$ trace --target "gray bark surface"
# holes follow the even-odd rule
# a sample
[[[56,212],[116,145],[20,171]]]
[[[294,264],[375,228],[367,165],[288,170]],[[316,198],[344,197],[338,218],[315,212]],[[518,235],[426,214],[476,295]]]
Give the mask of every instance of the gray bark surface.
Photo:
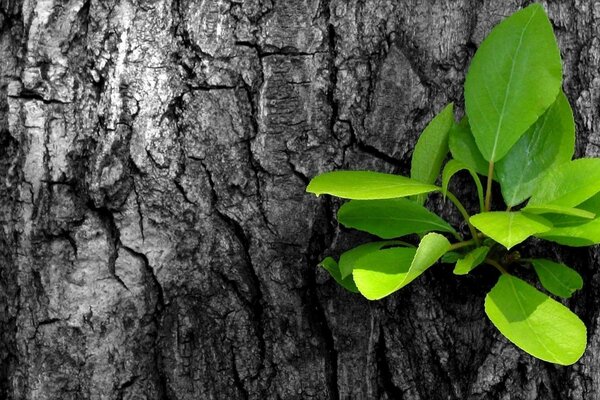
[[[525,3],[511,1],[213,0],[0,0],[0,347],[0,399],[425,399],[600,399],[599,252],[595,249],[568,250],[533,242],[532,253],[557,258],[577,268],[585,278],[584,289],[567,302],[588,326],[589,346],[582,360],[572,367],[557,367],[531,358],[506,341],[484,316],[483,299],[498,275],[483,268],[469,277],[455,278],[447,265],[433,268],[413,284],[385,300],[374,303],[345,292],[316,265],[325,255],[336,255],[370,238],[338,226],[333,218],[340,201],[304,194],[305,185],[315,174],[335,169],[370,169],[407,174],[414,142],[429,119],[451,100],[462,108],[462,85],[471,55],[493,25]],[[577,125],[577,156],[600,156],[600,2],[571,0],[546,2],[564,58],[565,91],[574,108]],[[429,204],[455,223],[460,215],[435,196]],[[453,188],[474,209],[467,179]]]

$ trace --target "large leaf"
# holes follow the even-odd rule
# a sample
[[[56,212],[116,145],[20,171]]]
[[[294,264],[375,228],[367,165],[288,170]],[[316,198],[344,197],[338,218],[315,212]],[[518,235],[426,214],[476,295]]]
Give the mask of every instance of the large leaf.
[[[372,242],[360,245],[343,253],[340,257],[339,262],[339,267],[342,279],[344,279],[352,273],[358,259],[372,252],[379,250],[384,247],[390,246],[407,245],[407,243],[400,241],[380,241],[376,242]]]
[[[497,175],[505,202],[509,206],[514,206],[521,203],[532,195],[539,179],[547,169],[556,164],[560,164],[571,160],[574,152],[575,136],[575,128],[572,111],[566,96],[561,90],[555,102],[527,131],[496,166]]]
[[[576,247],[592,246],[590,245],[600,244],[600,217],[586,222],[575,225],[569,225],[561,227],[555,227],[548,231],[536,234],[538,237],[564,245]]]
[[[538,4],[533,4],[503,20],[494,28],[480,46],[473,58],[465,80],[465,107],[476,142],[485,159],[489,161],[497,161],[503,158],[510,149],[526,131],[556,99],[562,80],[562,71],[560,55],[552,27],[542,6]]]
[[[365,231],[385,239],[389,239],[415,233],[420,234],[432,231],[437,231],[455,233],[454,229],[445,221],[416,202],[401,198],[399,199],[371,200],[367,201],[359,200],[353,200],[343,205],[339,210],[337,216],[339,222],[348,227]]]
[[[529,237],[537,233],[549,231],[552,227],[551,223],[542,217],[519,212],[486,212],[475,215],[470,218],[471,224],[488,236],[508,249],[520,243]]]
[[[482,263],[485,259],[490,249],[490,248],[486,246],[482,246],[474,249],[468,253],[462,258],[458,260],[454,269],[453,273],[457,275],[466,275]]]
[[[413,153],[411,164],[411,178],[427,184],[434,184],[440,171],[443,162],[448,152],[448,133],[454,122],[453,109],[453,104],[450,103],[436,116],[431,121],[424,130],[418,140]],[[422,205],[426,198],[425,194],[417,196],[417,202]]]
[[[442,175],[442,193],[445,198],[448,186],[450,181],[454,174],[462,170],[467,170],[471,175],[475,183],[481,210],[484,208],[483,189],[480,179],[475,170],[458,160],[452,159],[445,166]]]
[[[370,253],[359,259],[353,271],[354,279],[359,290],[367,299],[372,300],[380,299],[396,291],[410,283],[432,265],[445,253],[450,249],[450,244],[444,236],[436,233],[430,233],[423,237],[416,251],[409,248],[392,248]]]
[[[561,206],[566,207],[574,207],[590,198],[600,191],[600,159],[592,158],[582,158],[553,166],[540,180],[529,201],[527,206],[535,206],[544,204]]]
[[[347,290],[351,292],[358,293],[358,290],[351,275],[346,277],[347,278],[342,278],[340,272],[338,264],[333,258],[327,256],[319,265],[329,272],[336,282]]]
[[[584,353],[587,341],[586,328],[581,320],[567,308],[522,280],[507,274],[503,274],[498,282],[485,298],[485,310],[488,317],[503,335],[524,351],[542,360],[562,365],[570,365],[576,362]]]
[[[469,126],[468,118],[465,115],[458,124],[454,124],[449,135],[449,147],[453,158],[463,163],[483,176],[487,176],[488,172],[488,163],[483,157],[478,148]]]
[[[563,264],[544,259],[533,259],[531,262],[544,288],[554,295],[565,298],[569,298],[577,290],[581,289],[583,285],[583,280],[579,273],[571,268]]]
[[[403,197],[436,191],[438,187],[431,185],[422,183],[403,176],[389,174],[369,171],[336,171],[322,174],[312,179],[306,190],[317,195],[328,194],[343,198],[362,200],[385,199]]]

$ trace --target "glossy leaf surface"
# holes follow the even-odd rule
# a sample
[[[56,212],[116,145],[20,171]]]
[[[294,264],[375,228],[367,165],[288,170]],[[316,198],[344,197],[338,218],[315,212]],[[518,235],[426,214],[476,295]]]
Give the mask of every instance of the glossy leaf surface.
[[[590,158],[582,158],[552,167],[539,182],[528,203],[528,206],[549,205],[555,205],[565,207],[575,207],[600,192],[600,159]]]
[[[453,104],[449,103],[439,114],[434,117],[421,134],[416,144],[413,154],[411,164],[411,178],[424,183],[434,184],[440,172],[442,164],[448,152],[448,134],[454,122],[453,108]],[[426,198],[426,195],[419,195],[416,199],[418,204],[423,204]]]
[[[488,317],[503,335],[524,351],[542,360],[562,365],[570,365],[576,362],[584,353],[587,340],[586,327],[578,317],[567,308],[522,280],[507,274],[503,274],[495,286],[487,295],[485,301],[485,310]]]
[[[432,231],[437,231],[454,233],[455,231],[447,222],[414,201],[406,199],[364,200],[353,200],[343,205],[339,210],[337,215],[338,221],[347,227],[365,231],[385,239],[395,238],[414,233],[420,234]]]
[[[552,227],[551,223],[539,216],[526,214],[519,212],[501,212],[486,212],[475,215],[470,218],[471,224],[488,236],[509,249],[525,240],[529,237],[537,233],[549,231]]]
[[[509,16],[497,25],[482,43],[473,58],[466,77],[465,86],[465,107],[476,142],[484,158],[489,161],[497,161],[503,158],[525,132],[544,112],[555,100],[562,82],[562,69],[559,51],[551,24],[541,4],[533,4]]]
[[[430,267],[445,253],[450,249],[450,244],[444,236],[436,233],[430,233],[423,237],[417,249],[403,248],[396,248],[386,249],[371,253],[359,259],[353,272],[354,279],[360,292],[368,299],[373,300],[382,298],[396,291],[410,283]]]
[[[544,288],[549,292],[559,297],[568,298],[576,291],[582,288],[583,284],[582,278],[578,272],[564,264],[544,259],[533,259],[531,262]]]
[[[575,136],[575,126],[571,108],[564,94],[561,90],[556,100],[548,110],[536,121],[510,150],[505,157],[496,164],[497,175],[505,202],[509,206],[518,205],[531,196],[539,179],[547,169],[556,164],[560,164],[571,160],[574,152]]]
[[[343,198],[362,200],[384,199],[404,197],[440,190],[436,186],[423,183],[403,176],[369,171],[335,171],[322,174],[312,179],[306,190],[317,195],[328,194]]]

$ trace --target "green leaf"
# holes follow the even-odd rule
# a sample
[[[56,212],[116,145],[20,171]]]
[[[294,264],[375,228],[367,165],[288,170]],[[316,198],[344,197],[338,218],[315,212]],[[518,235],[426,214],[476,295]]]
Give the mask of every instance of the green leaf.
[[[544,112],[556,99],[562,80],[562,69],[559,51],[551,24],[541,4],[533,4],[508,17],[496,26],[482,43],[473,58],[465,80],[465,108],[478,146],[486,160],[495,162],[503,158],[521,136]]]
[[[385,239],[389,239],[415,233],[420,234],[433,231],[456,233],[454,229],[445,221],[416,202],[401,198],[399,199],[373,200],[367,201],[353,200],[345,204],[339,209],[337,217],[339,222],[348,227],[365,231]]]
[[[339,285],[343,287],[347,290],[354,293],[358,293],[358,290],[351,275],[343,279],[341,276],[339,267],[337,262],[331,257],[326,257],[319,265],[329,272],[329,273]]]
[[[454,159],[451,159],[445,166],[442,175],[442,193],[444,197],[446,196],[449,183],[454,174],[462,170],[467,170],[471,175],[475,183],[478,195],[480,206],[480,210],[484,210],[484,205],[483,188],[480,180],[475,170],[468,166],[462,162]]]
[[[549,205],[554,205],[566,207],[574,207],[590,198],[600,191],[600,159],[590,158],[582,158],[553,166],[540,180],[528,203],[528,206],[536,206],[544,204]]]
[[[545,259],[533,259],[531,262],[544,288],[554,295],[565,298],[569,298],[577,290],[581,289],[583,286],[583,280],[579,273],[571,268],[562,263],[558,263]]]
[[[389,174],[369,171],[335,171],[322,174],[312,179],[307,188],[307,192],[313,193],[317,195],[328,194],[343,198],[363,200],[385,199],[403,197],[432,192],[440,189],[432,185],[422,183],[403,176]]]
[[[520,212],[499,212],[486,212],[475,215],[470,218],[471,224],[488,236],[509,249],[525,240],[530,236],[542,232],[550,231],[552,224],[540,216],[532,215]]]
[[[484,159],[479,150],[470,129],[467,117],[465,115],[458,124],[454,124],[449,135],[449,146],[452,156],[454,159],[463,163],[483,176],[487,176],[488,172],[488,162]]]
[[[526,352],[542,360],[562,365],[571,365],[581,358],[585,350],[587,340],[586,327],[578,317],[567,308],[522,280],[507,274],[503,274],[498,282],[485,298],[485,311],[490,320],[503,335],[517,346]]]
[[[436,116],[431,121],[423,131],[416,144],[413,154],[411,164],[411,178],[427,184],[434,184],[440,171],[443,162],[448,152],[448,133],[454,122],[453,109],[453,104],[450,103]],[[426,196],[420,194],[417,198],[417,203],[422,204],[425,202]]]
[[[554,205],[539,205],[537,206],[527,206],[522,209],[522,211],[532,214],[556,214],[572,216],[587,219],[593,219],[596,215],[595,213],[582,209],[569,207],[565,207]]]
[[[484,246],[482,247],[478,247],[466,254],[464,258],[458,260],[454,269],[453,273],[457,275],[465,275],[472,271],[476,267],[480,265],[485,259],[490,249],[489,247]]]
[[[353,271],[354,280],[360,292],[369,300],[376,300],[385,297],[410,283],[432,265],[445,253],[450,249],[450,244],[444,236],[436,233],[428,233],[421,241],[417,250],[406,248],[393,248],[376,251],[368,254],[358,260]]]
[[[446,253],[441,257],[440,262],[445,263],[449,263],[449,264],[457,262],[462,256],[462,254],[458,252],[450,251]]]
[[[582,247],[600,244],[600,217],[581,224],[561,227],[555,227],[545,232],[536,234],[537,237],[564,245],[574,247]]]
[[[521,203],[532,195],[539,179],[551,165],[561,164],[570,160],[574,154],[575,134],[575,127],[572,110],[564,93],[560,91],[556,100],[550,107],[527,131],[511,149],[504,158],[496,164],[497,175],[505,202],[509,206],[514,206]]]
[[[343,253],[340,257],[339,264],[340,271],[342,279],[350,275],[355,267],[357,260],[365,255],[379,250],[384,247],[404,245],[410,247],[410,245],[401,241],[380,241],[376,242],[372,242],[360,245]]]

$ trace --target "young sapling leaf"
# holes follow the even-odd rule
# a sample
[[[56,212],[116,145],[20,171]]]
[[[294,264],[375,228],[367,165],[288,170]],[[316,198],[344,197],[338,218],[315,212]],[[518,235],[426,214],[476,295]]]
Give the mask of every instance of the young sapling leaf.
[[[532,235],[549,231],[552,227],[550,222],[540,216],[518,212],[485,212],[472,216],[470,220],[473,225],[483,233],[504,246],[509,249],[522,242]]]
[[[354,293],[358,293],[358,290],[351,275],[344,278],[342,278],[340,272],[338,264],[332,257],[326,257],[319,265],[329,272],[329,273],[339,285],[343,287],[347,290]]]
[[[471,272],[475,268],[483,263],[486,257],[490,250],[490,248],[486,246],[483,246],[475,248],[468,253],[462,258],[458,260],[454,269],[453,272],[456,275],[465,275]]]
[[[532,259],[530,261],[534,268],[544,288],[549,292],[557,296],[564,298],[569,298],[576,291],[583,287],[583,280],[579,273],[566,265],[561,263],[557,263],[550,260],[542,259]]]

